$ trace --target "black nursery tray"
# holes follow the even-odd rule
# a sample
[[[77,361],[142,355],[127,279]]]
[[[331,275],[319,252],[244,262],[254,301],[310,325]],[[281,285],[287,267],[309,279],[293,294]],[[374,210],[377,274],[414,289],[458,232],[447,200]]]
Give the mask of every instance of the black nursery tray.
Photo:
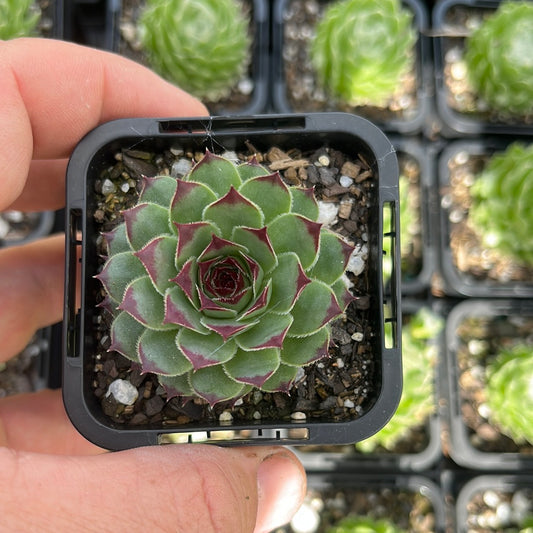
[[[398,165],[393,147],[381,131],[365,119],[352,115],[332,113],[326,114],[257,116],[253,117],[216,117],[200,119],[126,119],[102,125],[85,137],[74,151],[69,164],[67,176],[67,245],[63,359],[63,392],[66,409],[74,424],[85,437],[105,448],[118,449],[174,441],[260,444],[267,443],[294,444],[331,444],[352,443],[367,438],[384,426],[395,410],[401,394],[401,325],[399,274],[399,244],[395,237],[398,224]],[[366,387],[371,391],[355,409],[339,407],[342,417],[307,411],[303,416],[291,416],[291,411],[262,417],[261,421],[240,418],[238,406],[233,409],[233,420],[230,424],[221,422],[217,410],[193,403],[193,407],[203,410],[203,418],[185,420],[172,400],[162,409],[173,413],[173,419],[161,415],[134,417],[135,423],[126,423],[123,416],[105,414],[101,398],[94,393],[102,377],[98,370],[105,366],[102,334],[96,335],[102,311],[99,307],[100,283],[94,277],[102,263],[99,253],[99,229],[96,220],[95,183],[117,162],[116,155],[145,152],[170,153],[182,150],[194,152],[232,150],[238,153],[263,152],[274,146],[286,150],[295,149],[305,154],[325,148],[365,160],[375,177],[366,185],[368,200],[367,269],[361,276],[369,289],[366,295],[353,303],[357,319],[366,324],[365,337],[371,360]],[[392,239],[394,266],[391,283],[385,292],[382,275],[383,239]],[[159,388],[156,380],[151,389],[143,389],[133,410],[140,409],[146,398]],[[392,209],[392,227],[383,228],[383,209]],[[76,284],[81,288],[81,308],[75,308]],[[281,402],[295,402],[299,395],[276,397]],[[355,340],[349,357],[358,358],[359,346]],[[385,342],[385,329],[392,331],[392,342]],[[301,414],[306,408],[295,404],[291,409]],[[339,364],[334,358],[326,363],[332,368]],[[124,376],[129,380],[131,373],[126,369]]]

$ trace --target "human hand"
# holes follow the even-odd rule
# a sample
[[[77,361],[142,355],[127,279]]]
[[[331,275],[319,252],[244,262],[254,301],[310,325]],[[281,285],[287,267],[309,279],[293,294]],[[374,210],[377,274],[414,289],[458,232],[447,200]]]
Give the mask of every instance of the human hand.
[[[171,445],[107,453],[84,440],[67,420],[59,391],[46,391],[0,399],[0,511],[2,531],[103,531],[108,530],[131,531],[264,533],[288,521],[301,503],[305,490],[305,472],[294,455],[282,447],[222,448],[206,445]],[[68,155],[83,135],[100,123],[122,117],[207,115],[206,108],[191,96],[170,85],[146,69],[119,56],[63,42],[38,39],[21,39],[0,43],[0,114],[3,123],[0,132],[0,208],[33,211],[59,209],[64,203],[64,179]],[[29,244],[0,250],[0,362],[5,361],[23,349],[35,330],[61,320],[63,304],[64,236],[55,236]]]

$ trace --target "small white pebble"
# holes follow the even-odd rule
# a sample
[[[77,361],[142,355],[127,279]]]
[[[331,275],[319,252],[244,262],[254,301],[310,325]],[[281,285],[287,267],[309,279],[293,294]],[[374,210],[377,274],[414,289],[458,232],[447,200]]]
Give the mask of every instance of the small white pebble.
[[[301,421],[306,420],[306,416],[305,413],[298,411],[291,413],[291,419],[295,421]]]
[[[254,411],[253,415],[252,415],[254,420],[260,420],[262,417],[260,412],[258,411]]]
[[[250,95],[254,89],[254,85],[253,81],[249,78],[245,78],[238,83],[238,89],[242,94],[246,95]]]
[[[342,175],[339,180],[340,185],[347,188],[351,186],[353,183],[353,179],[348,176],[344,175]]]
[[[219,416],[219,422],[222,424],[228,424],[232,422],[233,421],[233,417],[231,413],[227,410],[224,410]]]
[[[338,368],[343,368],[344,366],[344,362],[341,358],[337,358],[336,360],[336,364]]]
[[[111,180],[107,179],[106,178],[102,184],[102,194],[106,195],[112,193],[116,191],[116,188],[114,184]]]
[[[356,342],[360,342],[363,340],[364,336],[362,332],[356,332],[350,337]]]
[[[176,177],[180,177],[185,175],[191,170],[192,166],[192,162],[188,159],[184,158],[180,158],[180,159],[173,163],[171,170],[171,176]]]
[[[329,202],[324,202],[318,201],[319,212],[317,222],[322,224],[326,226],[330,226],[334,224],[336,220],[338,214],[339,206],[333,203]]]
[[[240,398],[236,400],[234,404],[235,407],[242,405],[243,405],[244,401],[243,402],[243,398]]]
[[[235,151],[231,151],[227,150],[221,156],[235,163],[239,163],[239,159]]]
[[[1,239],[5,238],[8,234],[10,230],[10,225],[6,222],[4,218],[0,216],[0,239]]]
[[[295,378],[295,382],[298,382],[305,377],[305,371],[303,367],[299,367],[296,374]]]
[[[496,508],[496,507],[500,502],[501,501],[499,496],[495,491],[491,490],[488,490],[484,492],[483,496],[483,500],[486,505],[491,508]]]
[[[263,399],[263,395],[261,391],[257,390],[256,389],[253,393],[253,403],[256,405],[262,401]]]
[[[130,188],[130,184],[127,182],[123,182],[120,188],[122,192],[126,193],[128,192]]]
[[[24,219],[24,212],[15,210],[5,211],[4,216],[9,222],[14,223],[21,223]]]
[[[479,415],[484,418],[487,419],[489,418],[491,414],[491,410],[488,404],[487,403],[483,403],[479,405],[478,410]]]
[[[320,157],[319,155],[318,161],[320,164],[321,165],[325,167],[329,166],[330,162],[330,160],[328,156],[326,155],[321,155]]]
[[[350,409],[355,407],[355,405],[353,401],[349,399],[345,399],[343,404],[345,408],[346,408]]]
[[[116,401],[124,405],[133,405],[138,397],[138,391],[136,387],[126,380],[120,379],[116,379],[110,384],[106,393],[106,398],[112,394]]]

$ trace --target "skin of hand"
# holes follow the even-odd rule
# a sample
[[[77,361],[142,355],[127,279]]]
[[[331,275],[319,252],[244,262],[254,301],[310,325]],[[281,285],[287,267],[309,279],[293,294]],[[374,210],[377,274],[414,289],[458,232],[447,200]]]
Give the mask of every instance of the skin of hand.
[[[108,530],[170,532],[265,533],[287,522],[301,504],[306,490],[304,469],[292,452],[281,447],[220,448],[208,445],[171,445],[107,453],[82,438],[70,423],[64,409],[59,391],[44,391],[0,399],[0,511],[2,531],[104,531]],[[208,112],[201,103],[148,70],[117,55],[59,41],[39,39],[20,39],[0,42],[0,169],[0,209],[39,210],[57,209],[64,205],[64,179],[68,155],[83,135],[102,122],[124,117],[205,116]],[[54,236],[32,243],[0,250],[0,361],[5,361],[23,349],[35,330],[61,320],[63,304],[64,236]]]

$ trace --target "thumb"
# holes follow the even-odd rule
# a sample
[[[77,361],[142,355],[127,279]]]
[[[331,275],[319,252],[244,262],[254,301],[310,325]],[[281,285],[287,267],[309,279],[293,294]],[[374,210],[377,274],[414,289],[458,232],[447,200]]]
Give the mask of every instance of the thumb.
[[[0,486],[0,516],[7,531],[71,531],[73,526],[79,531],[96,531],[112,530],[133,532],[141,531],[221,533],[265,533],[288,522],[300,505],[305,493],[305,472],[293,453],[281,447],[224,448],[208,445],[168,445],[83,457],[55,456],[13,451],[0,447],[0,466],[3,482]],[[21,502],[25,502],[25,512],[21,514]]]

